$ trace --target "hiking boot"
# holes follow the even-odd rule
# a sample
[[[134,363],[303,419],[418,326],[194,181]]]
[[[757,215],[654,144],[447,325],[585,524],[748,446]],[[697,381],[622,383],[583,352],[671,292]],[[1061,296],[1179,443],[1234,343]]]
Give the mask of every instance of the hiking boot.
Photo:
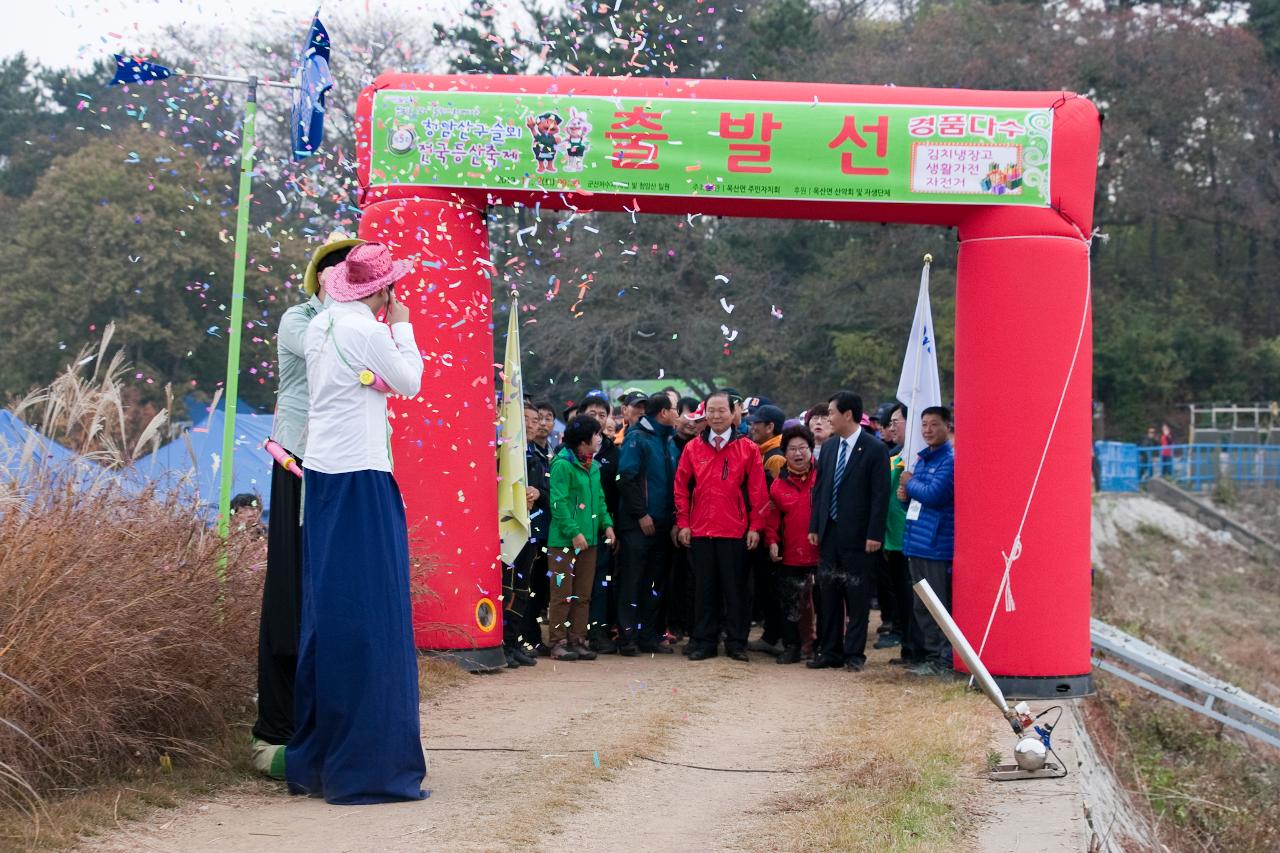
[[[797,644],[793,646],[786,646],[782,652],[777,656],[776,661],[779,664],[791,664],[798,663],[801,659],[800,648]]]
[[[780,646],[766,642],[764,639],[757,639],[749,642],[747,648],[751,651],[759,652],[776,656],[781,654],[783,650]]]
[[[537,659],[531,656],[518,646],[511,650],[510,656],[521,666],[535,666],[537,663]]]
[[[923,677],[943,677],[952,675],[955,672],[949,667],[945,667],[933,661],[927,660],[909,668],[907,671],[912,674]]]
[[[901,645],[901,637],[897,634],[891,631],[880,636],[873,645],[873,648],[878,649],[894,648]]]
[[[749,662],[749,656],[746,650],[742,649],[737,649],[727,652],[729,658],[736,661],[745,662]]]
[[[515,659],[511,651],[507,650],[505,653],[505,659],[507,668],[516,669],[520,668],[520,664]]]
[[[639,655],[639,649],[635,644],[625,643],[618,646],[617,651],[621,656],[632,657]]]
[[[608,635],[597,634],[589,639],[588,643],[591,650],[600,654],[614,654],[618,653],[618,646]]]
[[[570,647],[567,642],[561,641],[549,650],[549,655],[553,660],[562,661],[576,661],[579,657],[578,652]]]
[[[717,657],[717,653],[715,650],[699,649],[696,648],[687,654],[689,661],[699,661]]]
[[[597,653],[590,648],[586,642],[582,641],[577,641],[570,646],[577,654],[579,660],[591,661],[597,659]]]

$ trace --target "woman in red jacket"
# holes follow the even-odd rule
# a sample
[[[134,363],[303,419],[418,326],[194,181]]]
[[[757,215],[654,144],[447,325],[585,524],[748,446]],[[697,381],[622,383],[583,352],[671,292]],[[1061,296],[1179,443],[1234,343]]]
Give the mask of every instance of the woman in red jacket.
[[[784,651],[776,658],[779,664],[799,663],[801,656],[800,620],[807,588],[811,584],[812,574],[819,562],[819,547],[810,543],[808,536],[811,512],[811,495],[817,474],[813,461],[814,435],[808,428],[798,425],[783,430],[780,446],[785,450],[786,468],[770,487],[770,500],[763,512],[763,535],[772,561],[779,563],[776,581],[780,607],[784,617],[782,632]]]

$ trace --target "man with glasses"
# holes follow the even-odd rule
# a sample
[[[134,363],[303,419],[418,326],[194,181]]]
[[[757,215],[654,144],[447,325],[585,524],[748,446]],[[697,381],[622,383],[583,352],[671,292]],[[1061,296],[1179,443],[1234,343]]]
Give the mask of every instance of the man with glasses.
[[[882,562],[884,589],[892,590],[888,600],[892,604],[886,604],[886,597],[881,592],[882,620],[891,624],[893,630],[881,636],[875,644],[876,648],[901,647],[900,656],[890,664],[912,666],[923,661],[913,624],[912,610],[915,597],[912,590],[908,562],[902,548],[907,507],[895,498],[889,502]],[[890,482],[891,494],[896,496],[905,462],[901,454],[908,414],[906,407],[900,403],[894,405],[885,422],[884,439],[892,447]]]

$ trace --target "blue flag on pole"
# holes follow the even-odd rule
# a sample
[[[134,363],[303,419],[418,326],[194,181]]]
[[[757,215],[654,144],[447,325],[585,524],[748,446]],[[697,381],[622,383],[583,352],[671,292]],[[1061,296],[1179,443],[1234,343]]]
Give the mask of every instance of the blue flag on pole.
[[[325,93],[335,85],[329,69],[330,43],[327,32],[317,15],[313,21],[299,57],[298,88],[295,94],[292,112],[291,133],[294,159],[301,160],[313,154],[323,142],[323,123],[325,108]]]
[[[116,70],[115,75],[108,85],[128,84],[146,82],[167,78],[172,75],[172,71],[167,67],[120,54],[115,54]]]

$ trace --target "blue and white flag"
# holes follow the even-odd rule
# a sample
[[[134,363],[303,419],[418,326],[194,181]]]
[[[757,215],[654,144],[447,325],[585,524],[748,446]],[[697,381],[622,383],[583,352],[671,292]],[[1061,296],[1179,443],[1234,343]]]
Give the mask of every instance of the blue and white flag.
[[[107,85],[129,84],[153,81],[167,78],[172,75],[172,71],[167,67],[121,54],[115,54],[116,70],[113,78]]]
[[[902,457],[908,471],[913,470],[919,453],[926,446],[921,429],[921,413],[928,407],[941,405],[941,396],[934,325],[932,319],[929,291],[930,257],[923,266],[916,309],[896,396],[899,401],[907,406],[908,414],[903,441]]]
[[[293,103],[291,121],[291,135],[294,160],[301,160],[313,154],[322,145],[324,132],[325,93],[335,85],[329,69],[330,42],[328,34],[317,15],[313,20],[305,42],[299,55],[298,86]]]

